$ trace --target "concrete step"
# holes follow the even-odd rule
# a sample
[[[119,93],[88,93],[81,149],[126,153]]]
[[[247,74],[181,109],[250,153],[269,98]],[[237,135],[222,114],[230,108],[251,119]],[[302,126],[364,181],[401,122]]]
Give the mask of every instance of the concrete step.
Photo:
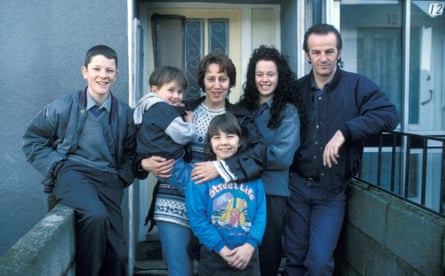
[[[136,244],[135,255],[135,264],[134,275],[168,275],[167,268],[162,258],[162,252],[161,245],[158,234],[148,234],[145,241],[140,241]],[[198,263],[194,262],[195,275],[197,275],[197,269]]]
[[[150,241],[143,241],[138,243],[136,246],[135,261],[134,265],[135,267],[134,271],[134,275],[167,275],[167,268],[165,264],[162,259],[162,255],[161,251],[160,242]]]
[[[147,236],[146,241],[140,241],[136,244],[135,255],[135,264],[134,275],[152,275],[150,276],[168,275],[167,267],[163,261],[162,256],[162,252],[161,245],[158,234],[151,234]],[[285,260],[283,255],[282,262],[280,268],[279,275],[284,275],[283,271]],[[194,260],[194,275],[197,275],[198,262]]]
[[[135,264],[134,275],[167,275],[167,268],[162,258],[162,252],[161,245],[158,234],[148,234],[145,241],[140,241],[136,244],[135,255]]]

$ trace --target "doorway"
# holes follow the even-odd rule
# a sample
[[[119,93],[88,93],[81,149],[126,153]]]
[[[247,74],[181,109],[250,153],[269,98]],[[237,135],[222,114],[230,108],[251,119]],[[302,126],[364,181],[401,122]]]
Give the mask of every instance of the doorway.
[[[190,85],[185,97],[192,98],[199,97],[201,93],[196,83],[197,67],[201,59],[208,53],[218,51],[226,53],[231,58],[237,69],[236,85],[231,90],[229,100],[233,103],[239,101],[248,61],[253,49],[262,44],[273,46],[280,50],[281,44],[280,26],[282,18],[280,18],[280,5],[268,4],[261,4],[249,5],[245,4],[189,3],[155,3],[149,2],[141,4],[139,8],[141,43],[139,56],[141,61],[141,72],[137,81],[141,87],[142,95],[146,93],[149,76],[156,66],[167,65],[176,66],[185,72]],[[139,218],[137,240],[146,240],[148,227],[142,223],[152,200],[152,194],[156,179],[150,175],[148,180],[142,180],[138,186],[137,197]],[[290,35],[289,43],[297,39],[296,35]],[[296,11],[286,13],[293,16]]]

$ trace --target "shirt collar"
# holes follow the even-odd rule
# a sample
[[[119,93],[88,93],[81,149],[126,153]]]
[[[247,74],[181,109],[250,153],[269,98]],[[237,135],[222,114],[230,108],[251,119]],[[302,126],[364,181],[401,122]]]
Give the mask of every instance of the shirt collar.
[[[269,98],[264,104],[266,104],[268,108],[270,108],[272,104],[273,100],[273,97]]]
[[[327,90],[325,89],[332,85],[333,82],[339,70],[338,69],[335,76],[334,74],[334,76],[330,81],[326,83],[323,89],[319,88],[315,81],[313,73],[312,73],[310,77],[311,83],[311,88],[314,90]]]
[[[87,102],[86,106],[87,110],[89,110],[93,107],[98,105],[97,104],[96,101],[92,98],[88,92],[86,94],[87,98]],[[103,108],[107,111],[110,112],[111,106],[111,98],[110,94],[107,98],[99,108]]]
[[[320,90],[320,89],[316,83],[314,79],[314,77],[312,74],[310,79],[311,81],[311,88],[314,90]]]
[[[270,98],[265,102],[261,104],[260,104],[258,108],[261,108],[261,106],[265,106],[266,108],[270,108],[272,104],[273,100],[273,97]]]
[[[270,108],[270,107],[272,103],[272,99],[274,98],[270,98],[270,99],[263,103],[259,105],[258,109],[256,113],[256,117],[258,117],[262,115],[266,109]]]

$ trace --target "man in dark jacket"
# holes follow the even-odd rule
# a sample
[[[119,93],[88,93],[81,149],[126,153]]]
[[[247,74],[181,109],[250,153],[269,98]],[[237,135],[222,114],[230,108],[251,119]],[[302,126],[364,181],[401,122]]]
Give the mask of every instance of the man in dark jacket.
[[[287,275],[332,275],[334,264],[333,254],[340,234],[344,216],[346,195],[345,190],[350,179],[359,171],[363,147],[363,140],[372,135],[394,129],[399,121],[397,110],[377,85],[366,77],[341,70],[338,65],[341,58],[342,40],[338,31],[332,25],[322,24],[310,28],[305,34],[303,47],[307,61],[312,65],[312,72],[297,81],[303,102],[301,124],[301,144],[294,157],[289,183],[291,195],[288,201],[288,217],[285,232],[285,244],[287,259],[285,270]]]
[[[60,98],[49,104],[34,118],[24,134],[23,150],[29,162],[44,175],[43,183],[45,192],[54,192],[55,197],[62,203],[73,208],[76,213],[76,275],[125,275],[127,254],[121,208],[124,188],[133,182],[135,171],[135,145],[136,129],[133,124],[132,111],[128,105],[111,94],[110,90],[116,79],[117,73],[117,56],[115,50],[103,45],[97,45],[88,50],[82,70],[83,77],[87,80],[88,86],[83,90]]]

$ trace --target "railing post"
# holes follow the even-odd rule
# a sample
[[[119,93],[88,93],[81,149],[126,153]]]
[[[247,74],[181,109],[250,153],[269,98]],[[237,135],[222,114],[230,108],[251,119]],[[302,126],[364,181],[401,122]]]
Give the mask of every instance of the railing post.
[[[391,172],[390,191],[392,192],[396,192],[394,191],[395,179],[395,172],[396,154],[396,145],[397,141],[396,137],[397,137],[395,133],[392,133],[392,145],[391,164]]]
[[[379,138],[378,152],[377,167],[377,184],[376,184],[379,188],[381,185],[381,180],[382,156],[383,137],[385,135],[382,133],[380,133]]]
[[[442,160],[441,179],[440,198],[440,213],[442,213],[443,214],[445,210],[444,211],[445,193],[445,142],[442,141]]]
[[[421,204],[423,205],[425,204],[426,184],[426,167],[428,151],[427,150],[427,139],[426,137],[422,137],[422,158],[421,185]]]
[[[410,155],[411,147],[410,149],[411,141],[411,136],[407,136],[406,139],[405,161],[405,178],[403,182],[404,183],[403,186],[404,187],[403,192],[404,198],[408,198],[408,193],[409,181],[410,177],[409,176],[410,172],[409,167],[410,169]]]

